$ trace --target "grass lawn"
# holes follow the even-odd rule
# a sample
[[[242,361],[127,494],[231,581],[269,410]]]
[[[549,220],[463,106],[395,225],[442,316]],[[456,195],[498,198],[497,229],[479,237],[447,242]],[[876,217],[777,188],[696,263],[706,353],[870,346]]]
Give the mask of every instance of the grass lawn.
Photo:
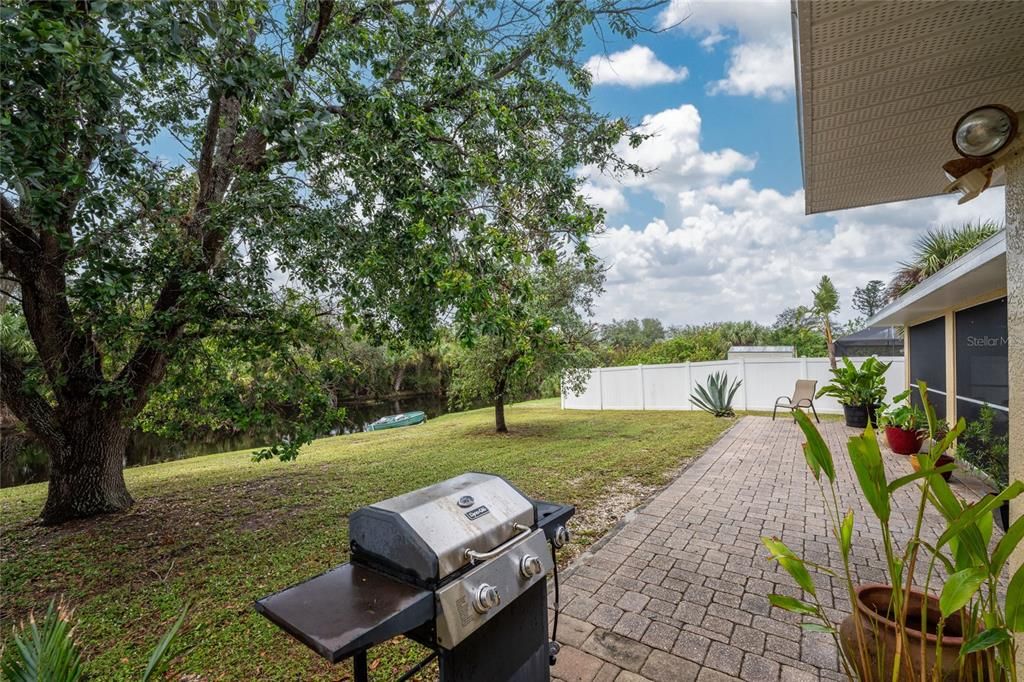
[[[500,473],[531,496],[578,505],[575,543],[577,552],[603,534],[623,511],[669,480],[673,472],[715,440],[733,421],[695,412],[585,412],[560,410],[557,399],[515,405],[508,410],[509,435],[493,434],[493,413],[486,409],[445,416],[418,427],[321,439],[304,449],[298,461],[251,463],[248,452],[227,453],[129,469],[125,477],[137,503],[129,512],[47,529],[34,523],[45,497],[45,483],[0,490],[0,588],[4,639],[14,623],[61,594],[75,609],[78,638],[85,650],[89,672],[98,680],[138,680],[150,649],[187,602],[193,603],[189,616],[172,650],[169,678],[191,680],[339,680],[351,671],[347,663],[333,668],[255,613],[251,601],[347,561],[347,515],[355,508],[471,470]],[[370,651],[374,679],[391,679],[422,653],[418,646],[400,639]]]

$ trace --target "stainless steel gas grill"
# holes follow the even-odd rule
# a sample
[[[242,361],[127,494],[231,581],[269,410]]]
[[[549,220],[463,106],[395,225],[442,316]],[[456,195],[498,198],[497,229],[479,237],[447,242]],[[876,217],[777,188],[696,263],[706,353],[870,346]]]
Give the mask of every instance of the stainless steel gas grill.
[[[558,647],[548,636],[546,575],[552,572],[555,584],[557,629],[557,570],[554,551],[568,541],[566,525],[575,508],[530,499],[501,477],[471,472],[355,511],[348,520],[352,562],[255,602],[258,611],[332,663],[353,657],[356,681],[367,680],[366,649],[402,633],[433,650],[430,656],[400,678],[406,679],[437,657],[442,682],[546,681]]]

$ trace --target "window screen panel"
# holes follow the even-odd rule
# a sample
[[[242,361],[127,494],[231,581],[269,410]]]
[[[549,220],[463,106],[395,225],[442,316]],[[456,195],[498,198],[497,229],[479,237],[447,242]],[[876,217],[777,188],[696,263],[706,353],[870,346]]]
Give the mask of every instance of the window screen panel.
[[[956,313],[956,336],[957,416],[971,421],[977,419],[983,405],[987,404],[995,410],[994,430],[1005,434],[1008,427],[1009,388],[1008,383],[1008,339],[1007,298],[997,300],[960,311]]]
[[[939,418],[945,418],[946,380],[945,319],[941,317],[909,328],[909,360],[911,384],[916,386],[918,381],[923,380],[927,383],[929,391],[929,400]],[[912,393],[914,403],[920,406],[920,400],[916,390]]]

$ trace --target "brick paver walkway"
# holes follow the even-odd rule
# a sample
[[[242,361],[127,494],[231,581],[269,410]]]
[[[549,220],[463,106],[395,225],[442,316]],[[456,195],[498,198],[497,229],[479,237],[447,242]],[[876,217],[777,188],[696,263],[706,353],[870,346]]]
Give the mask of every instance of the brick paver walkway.
[[[797,554],[814,563],[842,567],[827,530],[827,515],[801,452],[802,434],[792,420],[747,416],[651,501],[571,567],[563,584],[558,638],[563,646],[552,675],[566,682],[713,681],[739,679],[761,682],[845,679],[839,674],[837,656],[831,636],[801,630],[799,617],[770,606],[766,596],[772,592],[801,596],[786,573],[768,560],[758,538],[765,535],[781,537]],[[837,422],[825,422],[820,427],[836,459],[842,505],[855,513],[854,563],[860,583],[882,580],[884,563],[880,537],[866,504],[861,501],[846,453],[846,440],[854,431]],[[837,622],[846,614],[847,599],[844,584],[820,573],[814,576],[820,597]],[[891,521],[897,541],[909,537],[916,506],[911,486],[902,490]],[[885,451],[890,480],[911,471],[909,459]],[[966,498],[976,499],[981,486],[953,476],[954,489]],[[934,512],[926,518],[930,536],[940,525],[940,518]]]

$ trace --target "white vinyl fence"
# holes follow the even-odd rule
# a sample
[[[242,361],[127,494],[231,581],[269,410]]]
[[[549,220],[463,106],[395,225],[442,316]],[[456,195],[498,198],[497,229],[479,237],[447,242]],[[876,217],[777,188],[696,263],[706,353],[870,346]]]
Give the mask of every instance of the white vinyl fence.
[[[726,371],[731,383],[734,378],[742,379],[742,383],[733,400],[733,408],[739,410],[772,411],[776,399],[783,395],[791,395],[798,379],[816,379],[818,390],[831,380],[828,358],[801,358],[767,359],[745,359],[658,365],[644,365],[593,369],[585,390],[577,396],[563,388],[562,409],[601,410],[689,410],[698,409],[688,400],[696,385],[704,385],[712,373]],[[892,363],[885,377],[889,397],[906,389],[903,357],[881,357],[880,360]],[[842,413],[841,405],[833,398],[823,397],[814,401],[819,413]],[[850,359],[859,366],[864,359]]]

